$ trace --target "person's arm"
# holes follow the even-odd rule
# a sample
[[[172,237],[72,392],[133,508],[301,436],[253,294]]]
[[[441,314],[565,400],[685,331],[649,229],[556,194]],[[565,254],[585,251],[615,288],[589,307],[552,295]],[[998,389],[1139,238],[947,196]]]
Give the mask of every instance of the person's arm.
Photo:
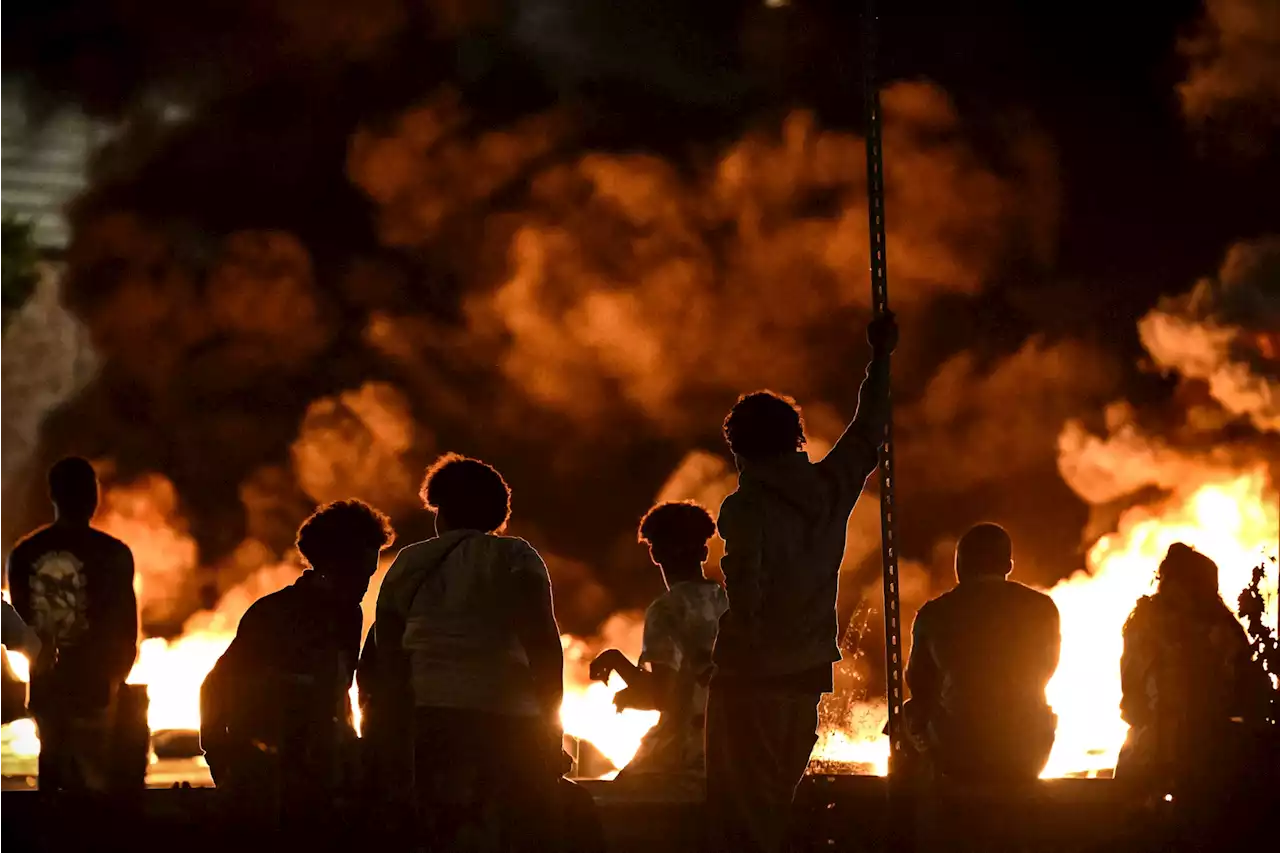
[[[111,559],[111,583],[108,589],[109,599],[102,611],[102,618],[105,624],[103,650],[105,670],[113,681],[123,682],[128,675],[136,659],[138,646],[139,618],[134,583],[135,567],[132,553],[125,545]]]
[[[200,689],[200,745],[211,763],[216,761],[220,750],[228,745],[228,733],[234,718],[236,708],[244,703],[253,687],[253,672],[262,670],[274,651],[269,616],[261,605],[255,604],[242,617],[233,640],[206,677]]]
[[[36,632],[26,624],[13,606],[7,601],[2,601],[3,611],[3,622],[1,644],[15,652],[23,653],[33,665],[38,657],[42,643]]]
[[[563,649],[554,612],[549,573],[540,555],[528,544],[522,541],[512,573],[511,611],[514,629],[528,659],[535,692],[543,715],[553,729],[560,730],[559,716],[563,695]]]
[[[1151,638],[1147,612],[1150,605],[1142,598],[1122,628],[1122,652],[1120,662],[1121,690],[1120,710],[1122,720],[1131,726],[1141,726],[1151,721],[1154,716],[1150,686],[1150,674],[1155,664],[1158,652]]]
[[[860,387],[856,414],[838,441],[818,465],[834,474],[843,491],[856,501],[869,475],[877,468],[879,452],[889,414],[890,388],[890,356],[897,343],[897,328],[892,313],[873,321],[868,328],[868,339],[872,347],[872,357],[866,369],[865,377]]]
[[[355,676],[360,710],[362,715],[362,719],[367,719],[377,688],[376,683],[376,673],[378,664],[376,636],[377,627],[375,622],[368,631],[360,654]]]
[[[9,555],[6,561],[6,572],[12,604],[18,615],[26,624],[30,625],[34,622],[31,610],[29,569],[19,556],[19,548],[15,548]]]
[[[920,720],[927,720],[937,707],[939,700],[940,680],[936,662],[932,652],[929,623],[931,618],[927,606],[919,611],[913,623],[911,648],[905,675],[905,679]]]
[[[1045,638],[1042,648],[1042,655],[1040,661],[1040,684],[1047,686],[1056,672],[1060,661],[1061,643],[1060,612],[1052,599],[1047,599],[1045,622]]]
[[[646,673],[638,666],[630,662],[622,652],[614,647],[602,652],[593,659],[589,666],[589,677],[595,681],[607,682],[615,671],[627,686],[634,686],[644,679]]]
[[[719,513],[718,530],[725,544],[725,551],[721,563],[729,605],[728,614],[732,624],[753,644],[759,632],[759,616],[763,598],[764,577],[763,556],[764,540],[763,519],[756,504],[741,492],[735,492],[726,498]]]
[[[680,686],[678,674],[686,663],[681,636],[682,623],[681,614],[668,597],[664,596],[652,603],[646,611],[640,662],[645,678],[627,692],[631,695],[615,697],[615,703],[620,709],[630,707],[641,709],[664,711],[677,705]]]

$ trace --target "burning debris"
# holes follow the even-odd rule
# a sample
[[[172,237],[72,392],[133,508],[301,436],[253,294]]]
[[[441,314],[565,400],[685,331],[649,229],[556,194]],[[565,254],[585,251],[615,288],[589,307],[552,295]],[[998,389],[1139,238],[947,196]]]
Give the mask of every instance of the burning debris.
[[[136,550],[146,639],[131,680],[152,685],[152,729],[193,727],[199,684],[252,599],[287,584],[299,570],[287,556],[297,523],[318,501],[355,495],[381,505],[409,529],[423,525],[412,496],[424,462],[444,440],[513,459],[512,470],[532,481],[525,531],[545,554],[569,626],[565,724],[619,765],[627,761],[652,717],[612,709],[613,685],[590,684],[581,670],[597,646],[638,650],[638,606],[651,586],[630,555],[634,518],[654,495],[718,505],[736,476],[714,433],[728,401],[741,389],[773,384],[804,400],[817,456],[839,430],[862,354],[848,330],[867,310],[863,140],[804,111],[679,155],[638,145],[622,153],[600,144],[573,109],[490,111],[434,79],[366,111],[340,98],[319,133],[314,103],[264,110],[250,83],[287,65],[359,66],[418,23],[396,2],[314,16],[281,1],[246,12],[200,57],[175,56],[168,32],[202,26],[141,5],[135,74],[153,66],[172,79],[190,120],[158,129],[127,120],[97,183],[79,205],[62,310],[52,289],[41,290],[5,332],[5,491],[13,530],[40,514],[26,461],[72,449],[112,463],[101,523]],[[1113,706],[1119,685],[1092,686],[1118,659],[1119,626],[1169,541],[1188,541],[1218,561],[1228,595],[1244,584],[1239,572],[1275,548],[1277,393],[1274,239],[1241,244],[1193,294],[1160,303],[1138,326],[1156,366],[1208,391],[1171,414],[1117,401],[1102,424],[1080,416],[1122,396],[1123,371],[1093,342],[1035,337],[1008,348],[934,349],[927,315],[978,299],[1010,268],[1039,270],[1053,259],[1058,187],[1050,149],[1034,132],[974,141],[962,113],[938,86],[914,81],[884,92],[894,294],[905,327],[899,409],[902,482],[952,513],[923,521],[917,560],[904,565],[904,596],[923,601],[941,570],[932,545],[963,521],[967,494],[1054,467],[1086,504],[1119,517],[1089,549],[1088,568],[1052,590],[1063,615],[1064,660],[1051,692],[1063,724],[1049,774],[1095,772],[1110,765],[1125,733]],[[1193,48],[1193,74],[1181,91],[1189,116],[1216,114],[1209,102],[1267,95],[1237,23],[1264,20],[1247,0],[1209,3],[1217,35]],[[818,754],[883,769],[882,710],[857,703],[833,711]],[[844,571],[855,578],[878,542],[872,500],[853,517]],[[225,49],[266,21],[296,36],[295,56]],[[109,113],[154,92],[127,74],[89,99]],[[1024,565],[1075,566],[1033,540]],[[848,595],[876,598],[877,586],[847,582]],[[443,30],[470,30],[472,15],[459,12]]]

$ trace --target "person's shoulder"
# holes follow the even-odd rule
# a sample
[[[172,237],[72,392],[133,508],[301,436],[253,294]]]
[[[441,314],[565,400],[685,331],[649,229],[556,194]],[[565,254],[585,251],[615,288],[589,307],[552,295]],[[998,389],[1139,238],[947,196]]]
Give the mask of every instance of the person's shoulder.
[[[918,610],[915,617],[915,624],[926,623],[935,618],[937,614],[946,610],[954,600],[957,587],[925,602]]]
[[[672,611],[674,603],[672,590],[667,590],[652,600],[645,610],[645,619],[646,623],[650,622]]]
[[[1014,595],[1027,602],[1029,606],[1034,606],[1043,610],[1057,612],[1057,605],[1048,593],[1016,581],[1006,580],[1007,585]]]
[[[526,540],[520,537],[494,534],[485,537],[493,542],[495,547],[503,550],[512,555],[537,558],[541,562],[541,556],[534,546]]]
[[[26,534],[15,544],[10,553],[10,560],[27,558],[34,552],[44,548],[53,535],[52,530],[52,525],[44,525]]]
[[[726,526],[733,526],[738,520],[750,515],[759,502],[755,490],[749,482],[740,481],[738,487],[722,500],[717,516],[717,529],[723,531]]]
[[[247,608],[241,619],[241,624],[250,621],[273,618],[282,611],[291,610],[296,606],[298,597],[296,586],[291,584],[260,597]]]
[[[479,538],[488,558],[500,565],[505,565],[510,573],[537,577],[549,583],[550,579],[549,569],[541,556],[531,543],[520,537],[494,534],[487,534]]]
[[[1045,592],[1015,581],[1005,580],[1004,585],[1007,593],[1010,597],[1009,602],[1028,618],[1032,618],[1039,623],[1055,623],[1060,621],[1060,614],[1057,606],[1052,597]]]
[[[97,528],[90,527],[89,532],[90,540],[98,547],[115,556],[125,556],[132,557],[132,551],[125,542]]]
[[[394,562],[399,563],[403,562],[410,563],[422,558],[426,556],[433,544],[438,542],[438,537],[433,538],[410,543],[400,548],[396,555]]]

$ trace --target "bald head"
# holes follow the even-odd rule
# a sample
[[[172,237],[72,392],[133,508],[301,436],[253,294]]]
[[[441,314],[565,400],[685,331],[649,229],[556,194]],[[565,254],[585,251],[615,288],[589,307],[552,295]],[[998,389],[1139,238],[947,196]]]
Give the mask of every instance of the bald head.
[[[957,543],[955,561],[956,576],[959,581],[980,577],[1006,577],[1012,570],[1012,548],[1010,536],[1001,526],[991,523],[981,523],[969,529]]]

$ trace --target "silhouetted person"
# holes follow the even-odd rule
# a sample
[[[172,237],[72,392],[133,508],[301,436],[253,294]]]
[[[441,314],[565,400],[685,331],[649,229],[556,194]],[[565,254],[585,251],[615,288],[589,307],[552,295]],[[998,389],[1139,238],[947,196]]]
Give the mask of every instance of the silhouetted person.
[[[1170,793],[1195,832],[1213,832],[1232,823],[1227,805],[1243,801],[1254,771],[1276,760],[1262,737],[1270,698],[1267,674],[1253,662],[1247,636],[1218,593],[1218,567],[1211,559],[1181,543],[1171,546],[1159,568],[1157,592],[1139,599],[1124,627],[1124,648],[1121,660],[1121,716],[1131,726],[1117,766],[1117,779],[1136,793],[1154,799]]]
[[[820,695],[832,691],[832,664],[840,659],[837,640],[836,594],[849,517],[869,474],[876,469],[885,426],[889,386],[888,358],[897,342],[897,329],[892,314],[872,322],[867,333],[874,352],[861,389],[857,415],[831,451],[819,463],[811,463],[803,448],[806,440],[800,412],[792,401],[767,391],[742,396],[726,419],[723,430],[740,472],[738,488],[721,505],[718,527],[727,549],[722,564],[730,607],[721,620],[713,657],[715,666],[707,706],[707,794],[714,850],[775,851],[784,846],[794,789],[803,777],[816,736]]]
[[[1058,609],[1049,596],[1007,579],[1013,567],[1011,541],[1004,529],[994,524],[977,524],[960,538],[955,557],[957,587],[924,605],[916,616],[906,679],[912,695],[907,720],[935,773],[950,778],[993,783],[1034,781],[1042,773],[1054,741],[1057,719],[1046,702],[1045,690],[1057,667],[1061,645]]]
[[[290,586],[257,600],[243,615],[233,641],[206,678],[201,690],[201,744],[216,785],[238,795],[242,801],[268,808],[277,796],[287,809],[333,795],[350,781],[345,772],[354,742],[348,694],[360,651],[362,618],[360,603],[377,568],[380,554],[395,538],[388,517],[363,502],[351,500],[327,504],[301,524],[296,548],[309,569]]]
[[[71,457],[58,462],[49,471],[49,490],[56,521],[21,540],[9,555],[8,576],[15,609],[42,640],[44,661],[32,661],[29,707],[41,733],[40,788],[99,791],[106,789],[115,697],[128,675],[137,653],[138,617],[133,582],[133,557],[125,543],[89,526],[99,501],[99,485],[93,467],[83,458]]]
[[[378,691],[394,714],[411,714],[413,775],[425,831],[433,849],[471,849],[496,844],[515,849],[547,850],[556,781],[564,772],[559,710],[562,698],[563,652],[553,612],[549,574],[539,554],[523,539],[501,536],[510,514],[510,492],[499,472],[481,461],[450,454],[442,457],[428,470],[420,495],[434,513],[437,537],[404,547],[382,583],[377,606]],[[401,782],[393,777],[391,796]]]
[[[617,776],[618,783],[656,784],[667,790],[678,787],[701,797],[705,778],[705,725],[706,689],[711,673],[711,656],[719,621],[729,603],[720,585],[703,577],[703,566],[708,556],[708,541],[715,533],[715,523],[708,512],[696,502],[664,503],[651,509],[641,521],[638,540],[648,545],[652,561],[659,567],[668,591],[651,603],[646,612],[639,667],[631,663],[617,648],[604,651],[591,663],[590,676],[605,682],[615,670],[628,686],[614,697],[618,710],[632,708],[661,711],[658,723],[646,734],[634,758]]]

